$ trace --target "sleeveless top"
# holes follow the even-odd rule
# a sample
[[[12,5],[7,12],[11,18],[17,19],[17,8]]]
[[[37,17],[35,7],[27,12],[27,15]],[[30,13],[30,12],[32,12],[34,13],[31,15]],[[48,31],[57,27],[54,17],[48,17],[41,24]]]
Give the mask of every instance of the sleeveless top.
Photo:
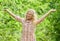
[[[22,24],[23,28],[22,26],[22,32],[21,41],[36,41],[35,32],[35,28],[36,26],[33,22],[29,21],[22,20]]]

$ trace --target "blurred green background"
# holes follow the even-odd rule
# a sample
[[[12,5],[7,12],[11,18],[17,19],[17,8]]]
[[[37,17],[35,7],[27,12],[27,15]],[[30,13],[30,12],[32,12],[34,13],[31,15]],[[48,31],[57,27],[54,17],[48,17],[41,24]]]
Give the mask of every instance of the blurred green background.
[[[18,22],[6,12],[3,11],[4,8],[7,8],[17,15],[21,16],[19,17],[24,17],[26,11],[31,8],[32,9],[34,9],[37,13],[37,17],[39,18],[51,9],[53,9],[51,8],[58,10],[56,12],[52,13],[47,17],[46,18],[44,21],[37,25],[36,30],[36,34],[35,32],[36,36],[36,40],[39,41],[60,41],[60,0],[0,0],[0,41],[20,41],[22,28],[22,24]]]

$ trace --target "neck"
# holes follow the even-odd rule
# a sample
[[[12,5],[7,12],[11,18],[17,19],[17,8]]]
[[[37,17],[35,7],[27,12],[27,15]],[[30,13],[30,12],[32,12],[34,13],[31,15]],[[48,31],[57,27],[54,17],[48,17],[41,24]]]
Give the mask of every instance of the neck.
[[[33,21],[33,19],[26,19],[26,21]]]

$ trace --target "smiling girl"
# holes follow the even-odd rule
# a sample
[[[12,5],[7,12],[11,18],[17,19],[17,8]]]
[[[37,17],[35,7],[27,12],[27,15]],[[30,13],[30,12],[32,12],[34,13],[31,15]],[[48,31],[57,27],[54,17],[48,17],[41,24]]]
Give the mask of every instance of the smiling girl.
[[[28,10],[26,14],[26,17],[24,18],[20,18],[22,17],[17,16],[7,9],[5,9],[8,13],[18,21],[22,23],[22,32],[21,41],[36,41],[35,35],[35,31],[36,25],[40,23],[52,12],[56,11],[57,10],[53,9],[50,10],[39,19],[36,19],[36,12],[32,9]]]

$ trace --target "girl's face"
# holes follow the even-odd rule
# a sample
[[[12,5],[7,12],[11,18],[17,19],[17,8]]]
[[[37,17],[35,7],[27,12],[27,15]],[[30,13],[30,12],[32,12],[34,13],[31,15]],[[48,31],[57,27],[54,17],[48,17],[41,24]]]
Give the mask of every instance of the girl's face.
[[[33,19],[33,16],[34,12],[32,11],[28,11],[26,15],[26,19],[29,20]]]

